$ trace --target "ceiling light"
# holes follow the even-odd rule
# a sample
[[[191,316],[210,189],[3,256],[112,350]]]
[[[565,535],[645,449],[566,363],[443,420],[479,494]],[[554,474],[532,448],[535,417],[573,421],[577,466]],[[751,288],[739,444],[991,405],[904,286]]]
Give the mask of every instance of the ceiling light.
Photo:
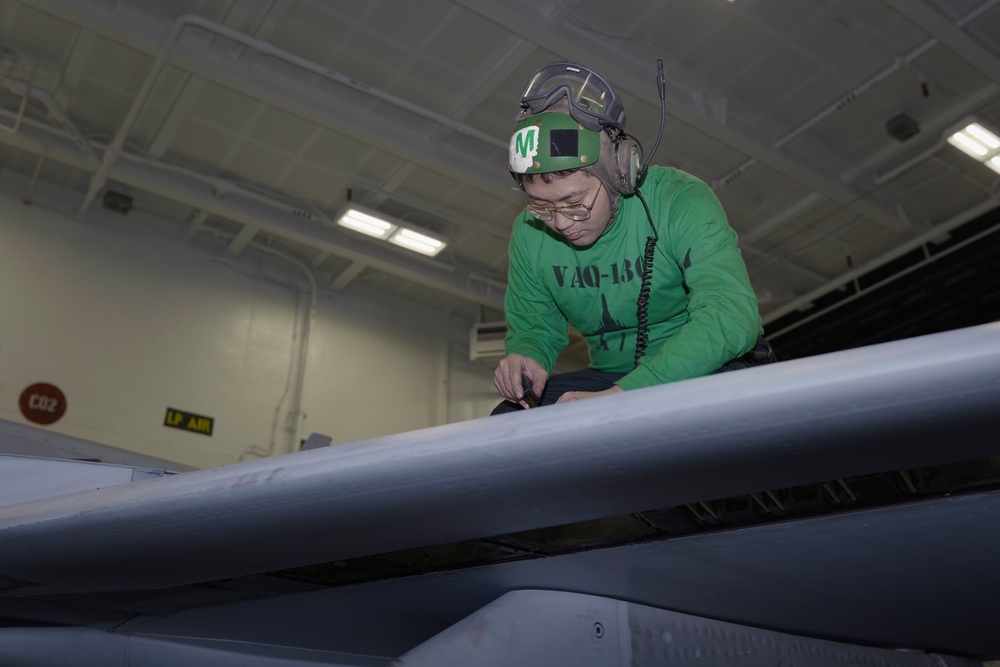
[[[974,121],[967,121],[963,126],[948,136],[948,142],[1000,174],[1000,138],[981,124]]]
[[[439,238],[430,236],[426,233],[417,231],[407,228],[401,228],[389,238],[390,242],[413,251],[430,256],[435,256],[445,247],[446,243]]]
[[[399,226],[393,223],[373,211],[362,210],[355,206],[348,206],[341,214],[337,220],[337,224],[376,238],[387,239]]]
[[[376,238],[389,241],[394,244],[412,251],[432,257],[438,254],[447,244],[447,240],[440,236],[372,209],[352,204],[344,209],[336,221],[339,225]]]

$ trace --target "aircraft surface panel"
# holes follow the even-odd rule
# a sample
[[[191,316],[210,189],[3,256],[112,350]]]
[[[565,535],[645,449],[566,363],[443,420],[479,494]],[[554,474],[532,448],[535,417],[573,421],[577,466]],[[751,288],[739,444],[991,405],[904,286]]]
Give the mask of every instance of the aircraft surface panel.
[[[541,588],[594,595],[808,636],[985,658],[1000,655],[990,592],[1000,588],[990,556],[996,553],[998,507],[993,467],[1000,416],[1000,325],[994,324],[636,391],[612,397],[479,420],[269,459],[80,491],[0,506],[0,616],[7,627],[65,625],[111,630],[119,637],[188,638],[293,649],[354,656],[358,664],[398,656],[512,589]],[[804,489],[816,489],[820,497],[796,497]]]

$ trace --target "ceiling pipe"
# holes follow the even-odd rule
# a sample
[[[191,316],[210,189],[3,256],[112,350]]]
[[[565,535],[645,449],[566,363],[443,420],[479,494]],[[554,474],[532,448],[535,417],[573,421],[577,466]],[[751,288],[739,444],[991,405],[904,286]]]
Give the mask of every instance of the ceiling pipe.
[[[24,95],[25,102],[30,98],[42,103],[49,117],[53,118],[89,162],[96,168],[100,163],[100,159],[91,146],[75,126],[61,107],[47,91],[38,89],[23,81],[0,75],[0,85],[17,94]],[[15,133],[19,132],[21,123],[24,119],[24,103],[15,125]]]
[[[34,191],[40,176],[42,167],[47,157],[48,150],[44,144],[41,144],[40,151],[29,185],[21,201],[26,205],[32,204]]]
[[[19,91],[21,95],[21,102],[19,106],[19,109],[12,125],[10,126],[0,124],[0,130],[13,133],[17,133],[25,113],[28,101],[28,95],[26,90],[24,91]]]
[[[506,150],[507,143],[466,124],[420,106],[279,48],[271,44],[196,15],[186,14],[176,20],[167,38],[161,46],[147,76],[121,125],[105,151],[98,170],[93,174],[86,194],[78,212],[78,218],[85,214],[106,182],[111,169],[122,154],[123,147],[176,43],[186,28],[197,27],[243,45],[257,52],[286,62],[318,76],[329,79],[380,100],[498,148]]]
[[[33,202],[34,191],[40,177],[43,165],[48,157],[48,146],[40,140],[24,135],[20,130],[25,117],[29,99],[36,99],[43,104],[49,117],[54,118],[81,151],[89,162],[96,166],[98,162],[98,158],[82,135],[51,96],[46,92],[34,88],[27,82],[0,75],[0,85],[23,97],[17,114],[12,126],[0,125],[5,132],[15,135],[19,135],[37,146],[38,157],[30,182],[21,200],[26,206]]]

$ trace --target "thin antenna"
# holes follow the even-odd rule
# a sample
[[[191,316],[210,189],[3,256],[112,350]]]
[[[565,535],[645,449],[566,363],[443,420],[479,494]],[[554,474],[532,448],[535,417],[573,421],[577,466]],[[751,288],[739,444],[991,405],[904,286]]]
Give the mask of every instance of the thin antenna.
[[[665,78],[663,72],[663,60],[658,58],[657,61],[657,76],[656,80],[658,92],[661,104],[661,116],[658,134],[652,149],[645,161],[640,172],[640,179],[645,173],[662,139],[664,129],[666,109],[665,102]]]

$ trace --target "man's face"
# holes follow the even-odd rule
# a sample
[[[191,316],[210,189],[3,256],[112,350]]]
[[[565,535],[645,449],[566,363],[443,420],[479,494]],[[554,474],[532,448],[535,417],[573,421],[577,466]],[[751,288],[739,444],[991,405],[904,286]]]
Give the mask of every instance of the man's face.
[[[574,246],[585,247],[594,244],[611,222],[609,194],[596,177],[584,171],[575,171],[568,175],[553,178],[548,184],[539,177],[524,181],[524,187],[529,203],[533,206],[550,209],[554,208],[571,207],[576,211],[592,206],[589,219],[584,220],[573,220],[558,211],[552,212],[551,219],[543,222],[552,230],[568,239]]]

